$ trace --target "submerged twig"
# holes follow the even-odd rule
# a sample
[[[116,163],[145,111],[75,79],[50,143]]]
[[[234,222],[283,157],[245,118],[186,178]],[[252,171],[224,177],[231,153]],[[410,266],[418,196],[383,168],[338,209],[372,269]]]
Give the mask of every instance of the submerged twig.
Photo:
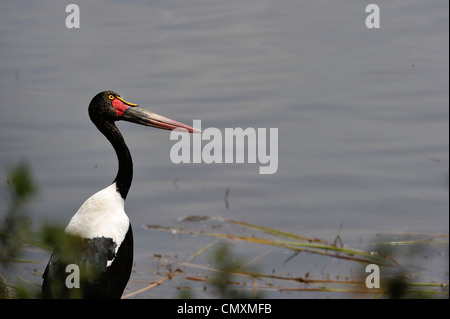
[[[164,282],[169,279],[171,279],[176,275],[183,273],[181,270],[177,269],[173,272],[168,273],[168,275],[155,282],[152,283],[143,288],[133,292],[127,294],[122,296],[122,299],[130,298],[131,297],[146,291],[156,286],[160,285]]]

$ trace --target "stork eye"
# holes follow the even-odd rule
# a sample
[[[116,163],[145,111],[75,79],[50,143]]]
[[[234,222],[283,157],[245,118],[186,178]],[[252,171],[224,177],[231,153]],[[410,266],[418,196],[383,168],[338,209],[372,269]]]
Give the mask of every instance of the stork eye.
[[[114,95],[110,95],[107,97],[111,100],[113,100],[115,98]]]

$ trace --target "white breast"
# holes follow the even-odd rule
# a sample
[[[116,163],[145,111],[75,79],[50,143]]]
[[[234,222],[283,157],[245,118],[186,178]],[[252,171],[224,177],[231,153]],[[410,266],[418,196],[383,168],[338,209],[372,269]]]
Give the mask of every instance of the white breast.
[[[129,220],[124,210],[124,200],[117,191],[115,182],[112,185],[98,192],[85,201],[73,217],[65,230],[68,234],[80,236],[84,238],[90,238],[101,237],[112,238],[117,245],[116,252],[120,245],[124,239],[129,227]]]

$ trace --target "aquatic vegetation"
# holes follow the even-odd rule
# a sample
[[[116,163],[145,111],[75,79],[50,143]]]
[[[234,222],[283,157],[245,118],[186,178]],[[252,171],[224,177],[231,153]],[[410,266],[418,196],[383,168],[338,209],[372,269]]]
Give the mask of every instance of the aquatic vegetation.
[[[206,295],[216,298],[263,298],[276,292],[292,298],[319,298],[323,297],[350,298],[448,298],[448,264],[429,269],[430,260],[448,254],[449,241],[448,234],[378,234],[368,243],[356,249],[343,242],[340,230],[332,241],[236,220],[203,215],[182,217],[175,228],[161,225],[145,225],[148,230],[168,233],[175,238],[202,239],[202,245],[194,241],[195,251],[187,257],[171,256],[169,252],[152,255],[159,267],[151,278],[136,272],[122,298],[147,298],[150,291],[157,297],[163,293],[157,289],[167,284],[170,290],[163,295],[178,298],[197,298]],[[18,275],[11,279],[0,268],[0,298],[39,298],[41,279],[43,268],[42,261],[22,258],[22,250],[32,250],[39,254],[49,255],[55,243],[61,243],[63,228],[47,224],[39,231],[33,231],[26,211],[38,189],[28,166],[23,163],[8,172],[9,203],[5,217],[0,224],[0,254],[2,267],[10,273],[14,273],[15,268],[38,264],[26,270],[36,279],[27,279]],[[308,261],[317,257],[326,265],[338,264],[346,273],[321,272],[313,271]],[[278,259],[274,268],[268,272],[266,257],[274,254]],[[292,263],[301,265],[296,272],[283,273],[282,268]],[[378,280],[378,288],[372,288],[366,283],[371,280]],[[374,265],[378,272],[367,272],[367,265]],[[244,246],[246,252],[253,251],[251,256],[241,251]]]

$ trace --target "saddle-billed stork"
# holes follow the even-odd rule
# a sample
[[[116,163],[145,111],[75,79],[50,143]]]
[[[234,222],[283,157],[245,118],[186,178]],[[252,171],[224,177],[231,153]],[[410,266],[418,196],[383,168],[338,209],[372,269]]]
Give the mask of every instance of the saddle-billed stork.
[[[120,298],[128,282],[131,272],[133,260],[133,240],[132,229],[129,219],[124,210],[124,204],[132,181],[133,171],[132,159],[128,148],[115,122],[121,120],[167,130],[171,130],[179,128],[191,133],[201,132],[192,127],[148,111],[124,100],[120,95],[112,91],[104,91],[96,95],[90,103],[89,108],[90,119],[112,144],[118,159],[118,172],[112,184],[87,199],[72,218],[65,230],[65,244],[56,247],[43,274],[42,294],[44,298]],[[69,275],[80,276],[70,278]]]

